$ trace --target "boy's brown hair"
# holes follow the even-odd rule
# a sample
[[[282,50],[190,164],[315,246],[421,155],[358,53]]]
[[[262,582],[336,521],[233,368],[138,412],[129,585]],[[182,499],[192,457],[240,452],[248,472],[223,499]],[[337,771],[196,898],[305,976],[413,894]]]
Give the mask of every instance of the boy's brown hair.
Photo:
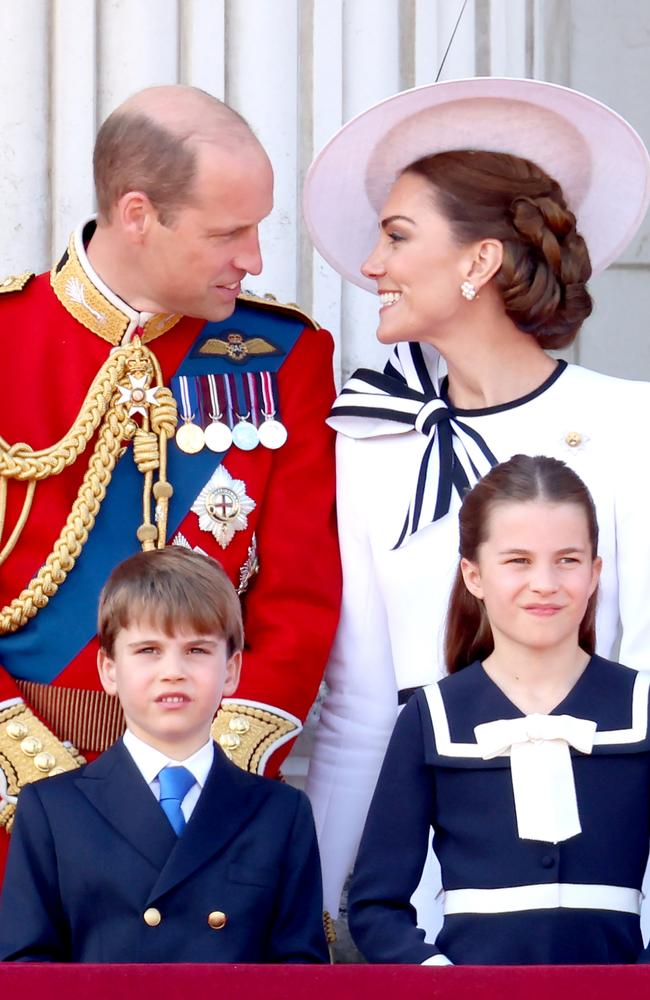
[[[125,560],[114,569],[101,592],[98,611],[98,637],[101,648],[112,658],[117,633],[135,622],[148,621],[170,636],[181,630],[195,631],[196,636],[219,633],[226,640],[228,657],[241,650],[244,642],[241,608],[236,590],[219,563],[208,556],[180,547],[170,547],[139,553]]]

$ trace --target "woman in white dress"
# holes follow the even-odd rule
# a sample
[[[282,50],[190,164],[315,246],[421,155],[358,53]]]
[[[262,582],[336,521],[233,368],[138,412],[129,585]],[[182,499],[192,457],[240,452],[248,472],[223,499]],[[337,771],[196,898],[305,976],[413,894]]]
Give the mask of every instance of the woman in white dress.
[[[329,691],[323,707],[308,781],[321,846],[326,908],[336,915],[342,886],[354,860],[367,809],[398,708],[413,690],[441,677],[444,617],[457,558],[457,513],[463,491],[496,463],[519,453],[552,455],[569,463],[587,483],[597,505],[604,568],[597,625],[599,654],[611,657],[621,635],[617,659],[631,667],[648,669],[650,648],[650,538],[647,519],[650,471],[644,443],[650,420],[650,385],[610,377],[553,359],[546,351],[571,344],[592,307],[585,281],[620,255],[642,221],[648,202],[648,153],[635,131],[610,109],[579,93],[541,82],[492,78],[437,84],[396,95],[348,123],[315,159],[306,183],[305,214],[315,246],[340,274],[380,295],[378,340],[396,346],[384,372],[358,371],[337,399],[330,423],[338,429],[339,524],[344,573],[343,614],[326,676]]]

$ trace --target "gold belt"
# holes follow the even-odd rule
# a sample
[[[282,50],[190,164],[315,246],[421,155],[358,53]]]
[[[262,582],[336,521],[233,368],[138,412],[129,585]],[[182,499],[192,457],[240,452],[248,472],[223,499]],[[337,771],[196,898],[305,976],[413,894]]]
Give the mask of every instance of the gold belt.
[[[125,728],[123,712],[117,697],[107,695],[103,690],[96,691],[63,687],[21,680],[16,680],[17,685],[25,701],[56,735],[62,740],[69,740],[79,751],[103,752],[121,736]]]

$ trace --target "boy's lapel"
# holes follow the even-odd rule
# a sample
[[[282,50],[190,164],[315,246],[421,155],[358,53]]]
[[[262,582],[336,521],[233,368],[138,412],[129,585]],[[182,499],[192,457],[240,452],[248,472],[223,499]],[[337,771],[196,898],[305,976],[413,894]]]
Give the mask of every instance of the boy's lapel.
[[[212,857],[223,851],[242,828],[247,825],[266,800],[269,793],[266,782],[255,778],[229,761],[219,747],[215,745],[214,760],[203,789],[187,826],[171,852],[157,882],[152,888],[147,905],[189,877]]]
[[[159,804],[123,744],[120,740],[95,761],[86,767],[76,781],[77,786],[104,818],[125,839],[160,871],[165,865],[177,839]]]

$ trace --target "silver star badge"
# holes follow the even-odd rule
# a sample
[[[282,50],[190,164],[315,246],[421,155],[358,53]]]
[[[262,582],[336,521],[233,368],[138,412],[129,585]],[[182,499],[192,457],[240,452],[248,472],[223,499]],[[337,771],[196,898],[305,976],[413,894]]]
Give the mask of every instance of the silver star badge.
[[[148,388],[146,384],[148,378],[147,374],[137,378],[129,373],[128,378],[131,386],[117,385],[121,395],[117,403],[124,404],[130,404],[128,412],[129,417],[139,413],[145,416],[147,407],[156,402],[156,395],[157,389]]]
[[[198,515],[201,530],[212,533],[218,544],[225,549],[232,540],[236,531],[244,530],[248,524],[248,516],[256,506],[256,502],[247,496],[245,483],[232,477],[224,465],[220,465],[200,493],[192,506],[191,510]]]

